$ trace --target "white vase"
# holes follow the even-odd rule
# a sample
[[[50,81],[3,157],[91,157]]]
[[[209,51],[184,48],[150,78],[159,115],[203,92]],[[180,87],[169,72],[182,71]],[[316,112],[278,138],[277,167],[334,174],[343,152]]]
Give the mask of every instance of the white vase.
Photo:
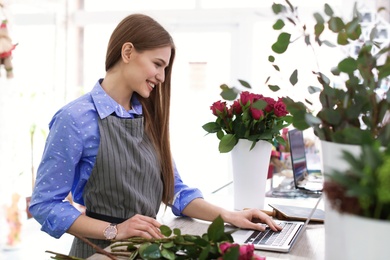
[[[325,260],[345,259],[345,244],[348,239],[349,241],[349,234],[341,230],[344,224],[341,224],[343,215],[338,212],[331,207],[330,203],[325,193],[324,199],[325,219],[324,221],[325,225]],[[348,163],[343,158],[343,151],[348,151],[355,156],[359,156],[361,152],[361,147],[358,145],[354,145],[342,144],[324,141],[321,141],[322,172],[325,174],[330,174],[335,170],[342,172],[346,171],[349,167]],[[359,230],[359,227],[355,227],[356,230]],[[370,260],[375,258],[366,258]],[[367,237],[363,235],[360,237]],[[365,259],[359,257],[358,259]]]
[[[325,259],[341,259],[346,260],[365,259],[386,260],[390,259],[390,251],[388,239],[388,235],[390,232],[390,221],[379,220],[371,219],[349,214],[341,214],[337,212],[338,216],[338,221],[337,226],[339,235],[344,239],[341,242],[342,250],[339,251],[331,256],[327,255]]]
[[[272,148],[272,144],[261,140],[256,143],[255,147],[251,151],[250,149],[252,142],[245,139],[240,139],[231,152],[233,171],[234,204],[234,210],[241,210],[245,208],[254,208],[263,209],[266,190],[266,184]]]

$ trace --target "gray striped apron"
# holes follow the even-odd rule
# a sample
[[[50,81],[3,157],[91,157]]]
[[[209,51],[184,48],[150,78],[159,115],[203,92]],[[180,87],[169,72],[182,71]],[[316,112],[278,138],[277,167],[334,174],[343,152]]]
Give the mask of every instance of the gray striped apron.
[[[83,197],[87,211],[103,216],[107,216],[123,220],[130,218],[136,214],[141,214],[155,218],[158,212],[162,199],[163,183],[161,177],[160,168],[154,147],[147,136],[144,131],[143,118],[125,119],[112,115],[104,119],[99,118],[98,122],[100,134],[100,142],[98,152],[93,170],[83,192]],[[69,255],[81,258],[86,258],[95,253],[94,249],[79,239],[75,237]],[[110,241],[93,239],[88,240],[102,248],[104,248],[110,245]],[[94,217],[100,219],[105,220],[104,218]]]

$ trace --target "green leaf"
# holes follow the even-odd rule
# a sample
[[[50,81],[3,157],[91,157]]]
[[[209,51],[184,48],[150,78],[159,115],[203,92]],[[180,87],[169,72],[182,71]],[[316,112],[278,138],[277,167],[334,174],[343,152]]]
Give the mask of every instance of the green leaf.
[[[275,30],[279,30],[282,29],[285,25],[284,21],[282,19],[278,19],[273,26],[274,31]]]
[[[219,149],[220,153],[226,153],[231,151],[237,143],[238,141],[235,135],[231,134],[225,134],[220,141],[219,145]]]
[[[331,17],[329,21],[328,22],[329,29],[334,32],[340,32],[345,27],[344,23],[340,17]]]
[[[316,117],[309,113],[306,113],[305,116],[305,121],[311,126],[320,125],[322,122],[320,118]]]
[[[268,85],[269,89],[275,92],[279,91],[280,89],[281,88],[277,85]]]
[[[175,246],[176,245],[172,242],[174,241],[168,241],[170,242],[163,243],[162,246],[164,248],[171,248]]]
[[[174,228],[173,231],[174,235],[179,236],[181,236],[181,230],[177,228]]]
[[[272,5],[272,9],[275,14],[278,14],[282,12],[285,8],[282,4],[278,4],[274,3]]]
[[[160,228],[161,233],[165,236],[167,237],[171,236],[172,232],[171,228],[165,225],[161,225]]]
[[[342,118],[338,111],[336,111],[332,109],[324,108],[326,109],[322,109],[318,114],[319,117],[323,119],[321,120],[330,123],[328,124],[335,125],[339,125],[341,121]]]
[[[325,23],[325,21],[321,14],[317,12],[316,11],[313,15],[317,23],[317,24],[321,24]]]
[[[144,259],[157,259],[161,258],[161,253],[159,249],[159,245],[157,244],[145,243],[140,246],[139,251],[140,256]]]
[[[283,32],[278,36],[278,37],[277,41],[271,47],[274,52],[279,54],[284,53],[287,49],[290,43],[291,34]]]
[[[317,23],[314,28],[315,33],[316,37],[320,37],[320,35],[321,35],[325,28],[324,24],[322,23]]]
[[[171,251],[164,248],[161,251],[162,258],[163,256],[166,259],[172,260],[176,259],[175,254],[175,253]]]
[[[221,130],[221,126],[215,122],[211,122],[204,124],[202,127],[203,129],[209,133],[216,133]]]
[[[207,233],[210,240],[211,241],[216,242],[220,242],[224,234],[224,222],[221,216],[217,216],[219,217],[215,218],[208,228]]]
[[[243,87],[251,89],[251,87],[249,83],[247,81],[239,79],[240,80],[238,80]]]
[[[200,237],[197,237],[194,241],[195,244],[201,247],[205,247],[205,246],[209,245],[209,241],[206,240]]]
[[[329,4],[325,3],[324,8],[324,10],[325,14],[331,17],[332,17],[334,13],[332,9]]]
[[[237,90],[237,89],[233,87],[234,88],[224,88],[220,87],[222,88],[222,92],[220,94],[223,99],[228,100],[232,100],[236,99],[237,95],[238,97],[239,90]]]
[[[309,46],[311,45],[310,36],[311,35],[305,35],[304,40],[306,45]]]
[[[360,35],[361,35],[361,31],[360,22],[358,17],[355,17],[353,20],[345,25],[346,32],[348,36],[348,38],[352,40],[356,40],[359,39]]]
[[[312,94],[316,93],[321,92],[321,88],[319,88],[314,86],[310,86],[308,87],[308,91],[311,95]]]
[[[208,259],[208,257],[210,250],[210,244],[209,244],[203,248],[199,256],[199,260],[204,260]]]
[[[240,257],[239,246],[237,245],[238,246],[233,246],[228,249],[223,256],[223,260],[233,260],[240,259]]]
[[[338,65],[338,69],[342,72],[348,73],[348,74],[352,73],[356,70],[358,65],[356,60],[354,58],[350,57],[348,57],[341,61]]]
[[[390,60],[388,57],[388,61],[383,65],[378,67],[378,79],[383,79],[389,76],[390,76]]]
[[[348,36],[346,32],[344,31],[343,31],[339,33],[337,39],[337,43],[341,45],[347,45],[349,43],[348,38]]]
[[[327,40],[323,40],[322,43],[329,47],[336,47],[336,45]]]
[[[252,107],[257,109],[259,110],[263,110],[266,106],[267,108],[268,103],[264,100],[260,100],[262,99],[258,100],[252,104]]]
[[[294,86],[298,81],[298,71],[299,70],[295,69],[292,74],[291,74],[289,79],[290,83]]]

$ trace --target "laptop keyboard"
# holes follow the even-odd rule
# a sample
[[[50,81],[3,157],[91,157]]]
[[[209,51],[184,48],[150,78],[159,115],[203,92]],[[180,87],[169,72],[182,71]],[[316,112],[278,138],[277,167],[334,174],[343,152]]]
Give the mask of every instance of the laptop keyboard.
[[[284,222],[279,224],[284,228],[280,231],[276,232],[268,228],[264,231],[255,231],[245,242],[245,243],[258,244],[277,246],[283,245],[283,244],[291,233],[296,225],[298,224],[294,223],[284,223]]]

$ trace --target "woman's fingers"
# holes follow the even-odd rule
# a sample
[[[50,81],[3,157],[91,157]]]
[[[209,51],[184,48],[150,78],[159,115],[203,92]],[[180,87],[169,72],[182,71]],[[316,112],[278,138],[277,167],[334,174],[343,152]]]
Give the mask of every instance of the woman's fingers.
[[[118,239],[138,236],[146,238],[162,238],[163,236],[161,233],[159,227],[162,225],[158,221],[153,218],[145,216],[139,215],[132,216],[133,217],[118,225]]]

